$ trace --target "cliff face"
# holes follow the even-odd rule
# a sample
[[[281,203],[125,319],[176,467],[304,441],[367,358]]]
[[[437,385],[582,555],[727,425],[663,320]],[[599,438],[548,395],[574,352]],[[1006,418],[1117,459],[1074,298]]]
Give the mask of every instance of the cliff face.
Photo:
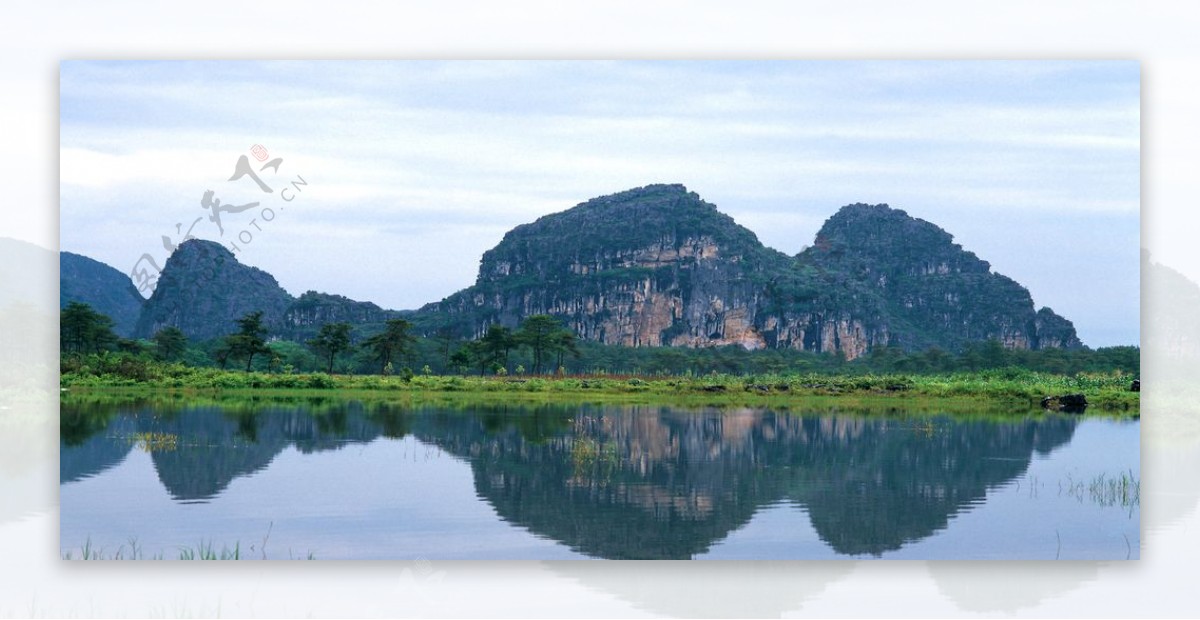
[[[1029,292],[1015,281],[991,271],[989,264],[954,243],[951,235],[934,225],[882,204],[845,206],[826,221],[811,247],[793,258],[762,245],[755,235],[681,185],[653,185],[590,200],[573,208],[515,228],[482,257],[477,283],[412,315],[424,332],[448,329],[462,337],[478,337],[493,323],[514,327],[531,314],[558,316],[582,339],[625,346],[742,346],[749,349],[786,348],[842,354],[850,360],[883,345],[919,350],[934,346],[954,351],[967,342],[997,339],[1010,348],[1082,347],[1071,323],[1045,307],[1036,312]],[[312,290],[294,299],[266,272],[240,264],[221,244],[194,239],[182,244],[166,263],[154,294],[142,309],[133,334],[147,338],[164,326],[175,325],[196,341],[233,333],[237,318],[261,310],[270,334],[299,341],[314,335],[324,323],[342,321],[371,329],[389,318],[408,314]],[[125,276],[112,290],[132,289]]]
[[[423,312],[447,313],[458,319],[465,332],[480,334],[492,321],[514,326],[526,315],[544,313],[560,316],[583,339],[630,346],[733,344],[759,349],[766,344],[753,322],[761,302],[761,282],[763,275],[788,263],[787,257],[762,246],[754,235],[681,186],[652,186],[591,200],[563,213],[551,215],[509,231],[499,245],[483,255],[477,284],[437,304],[427,305]]]
[[[113,319],[115,333],[126,338],[133,334],[144,300],[132,283],[129,276],[103,263],[84,256],[67,252],[60,252],[60,308],[72,302],[86,303],[95,310]]]
[[[265,325],[278,330],[284,314],[293,299],[268,272],[240,264],[230,251],[218,243],[196,239],[183,242],[167,260],[154,291],[141,313],[135,332],[138,337],[149,337],[166,326],[177,326],[192,340],[205,340],[233,333],[237,329],[236,320],[249,312],[262,311]]]
[[[965,342],[996,339],[1009,348],[1028,349],[1082,346],[1071,323],[1046,307],[1036,312],[1029,291],[1010,278],[991,272],[990,264],[953,242],[951,234],[928,222],[908,216],[906,212],[883,205],[854,204],[841,209],[824,224],[811,247],[799,256],[797,260],[828,272],[841,273],[881,300],[892,330],[891,344],[911,349],[924,349],[934,345],[955,350]]]
[[[479,336],[491,322],[514,326],[525,316],[544,313],[560,317],[583,339],[629,346],[715,346],[735,344],[748,348],[787,347],[820,352],[840,352],[852,360],[874,347],[892,344],[918,350],[934,345],[953,350],[966,341],[996,338],[1011,348],[1081,347],[1070,323],[1047,309],[1035,313],[1030,293],[1011,279],[990,272],[990,265],[953,243],[949,233],[884,205],[850,205],[826,221],[813,247],[793,258],[763,246],[753,234],[680,185],[655,185],[598,198],[511,230],[496,247],[484,254],[476,285],[422,309],[422,314],[449,315],[464,335]]]
[[[309,291],[295,299],[267,272],[239,263],[232,253],[218,243],[202,240],[190,240],[180,245],[165,264],[157,286],[137,322],[136,335],[147,338],[165,326],[177,326],[193,340],[205,340],[224,336],[236,331],[236,320],[250,312],[261,311],[270,336],[302,341],[315,335],[325,323],[344,321],[356,326],[375,325],[400,314],[394,311],[384,310],[374,303],[354,301],[342,296]]]
[[[400,314],[395,311],[383,309],[374,303],[354,301],[343,296],[316,292],[311,290],[306,292],[288,306],[284,314],[280,330],[294,339],[303,339],[317,333],[325,323],[345,322],[355,325],[379,324]]]

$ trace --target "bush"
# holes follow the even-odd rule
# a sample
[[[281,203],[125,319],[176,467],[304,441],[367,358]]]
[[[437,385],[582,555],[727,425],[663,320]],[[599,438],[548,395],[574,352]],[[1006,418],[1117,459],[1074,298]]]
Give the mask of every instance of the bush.
[[[323,373],[314,373],[307,376],[305,382],[305,387],[312,389],[331,389],[337,387],[336,381],[330,375]]]

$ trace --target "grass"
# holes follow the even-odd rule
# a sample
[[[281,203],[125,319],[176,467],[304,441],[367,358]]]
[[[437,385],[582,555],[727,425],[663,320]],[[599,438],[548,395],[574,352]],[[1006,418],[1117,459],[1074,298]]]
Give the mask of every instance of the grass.
[[[1060,494],[1065,489],[1067,495],[1081,503],[1089,501],[1103,507],[1120,507],[1127,511],[1129,518],[1133,518],[1136,509],[1140,508],[1140,480],[1133,475],[1132,470],[1113,476],[1103,472],[1087,481],[1078,481],[1069,475],[1065,483],[1060,482]],[[1126,544],[1131,555],[1132,549],[1127,537]]]
[[[832,399],[848,405],[868,401],[908,402],[933,399],[1025,411],[1039,408],[1042,397],[1074,393],[1085,394],[1091,411],[1136,415],[1140,409],[1140,394],[1127,390],[1133,377],[1117,373],[1057,375],[1015,369],[935,375],[843,375],[797,374],[672,376],[519,376],[497,377],[461,376],[417,376],[410,379],[373,375],[277,374],[162,365],[159,373],[141,382],[116,376],[68,372],[62,375],[61,384],[67,393],[84,394],[112,390],[132,392],[181,393],[192,395],[237,392],[258,394],[317,393],[361,394],[378,393],[419,396],[459,394],[534,400],[572,399],[624,403],[717,404],[721,405],[772,406],[790,402]]]
[[[131,539],[125,544],[120,545],[116,550],[109,552],[103,548],[95,547],[90,538],[79,548],[78,553],[71,550],[62,553],[62,560],[159,560],[174,559],[191,561],[198,560],[232,560],[255,559],[248,554],[244,554],[240,542],[235,542],[233,547],[223,546],[219,549],[210,541],[202,541],[193,547],[177,547],[173,555],[169,558],[163,551],[147,557],[136,539]],[[314,560],[316,556],[310,551],[303,559]],[[261,559],[267,559],[264,548]],[[297,558],[289,551],[289,559]]]
[[[1114,506],[1129,508],[1140,506],[1140,480],[1134,477],[1133,472],[1129,471],[1114,476],[1104,473],[1098,475],[1087,481],[1078,481],[1069,477],[1065,486],[1069,496],[1077,499],[1081,502],[1087,499],[1103,507]]]
[[[178,446],[178,435],[171,433],[149,432],[139,432],[125,438],[136,447],[146,453],[163,452],[168,452],[176,450]]]

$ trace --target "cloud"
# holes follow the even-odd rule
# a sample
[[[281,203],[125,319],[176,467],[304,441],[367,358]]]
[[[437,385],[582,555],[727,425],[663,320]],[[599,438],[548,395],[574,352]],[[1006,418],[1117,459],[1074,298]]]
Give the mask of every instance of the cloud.
[[[370,243],[374,251],[403,245],[404,256],[439,255],[447,235],[466,226],[497,232],[600,195],[654,182],[682,182],[786,251],[795,251],[837,207],[850,202],[887,202],[938,217],[961,210],[1021,212],[1042,218],[1054,213],[1136,214],[1140,205],[1138,64],[1126,62],[303,62],[74,62],[62,66],[62,237],[66,248],[131,263],[140,253],[136,244],[80,233],[119,215],[126,235],[157,241],[162,229],[200,214],[199,194],[211,188],[228,201],[253,200],[253,187],[227,182],[237,157],[258,143],[284,159],[278,177],[308,179],[303,205],[277,227],[313,256],[336,263],[347,255],[345,243]],[[436,262],[429,278],[397,292],[397,287],[344,283],[393,305],[412,306],[435,298],[500,237],[481,232],[464,236],[454,252],[474,256],[447,272]],[[302,281],[304,270],[284,264],[280,280]]]

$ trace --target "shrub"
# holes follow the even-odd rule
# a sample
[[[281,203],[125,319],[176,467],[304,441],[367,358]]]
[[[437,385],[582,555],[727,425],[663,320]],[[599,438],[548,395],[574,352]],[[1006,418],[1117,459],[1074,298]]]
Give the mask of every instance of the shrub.
[[[306,381],[306,387],[313,389],[331,389],[336,387],[336,382],[330,375],[323,373],[314,373],[307,376]]]

